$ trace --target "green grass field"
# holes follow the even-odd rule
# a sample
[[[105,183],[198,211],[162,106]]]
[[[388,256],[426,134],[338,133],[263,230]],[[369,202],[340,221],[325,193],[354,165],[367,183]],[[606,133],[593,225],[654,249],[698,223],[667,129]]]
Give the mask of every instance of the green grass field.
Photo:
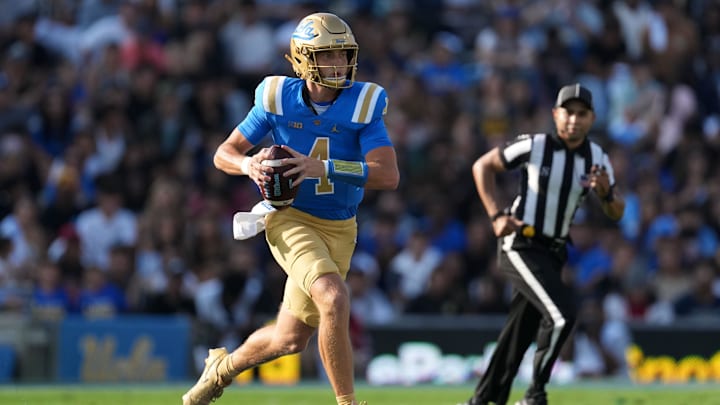
[[[55,386],[0,386],[0,405],[148,405],[181,404],[180,398],[187,386],[176,385],[160,386],[128,385],[99,386],[94,385]],[[646,386],[636,386],[621,384],[585,384],[578,386],[559,386],[549,388],[549,401],[553,405],[720,405],[720,385]],[[269,387],[252,385],[246,387],[232,386],[216,405],[246,404],[259,405],[311,405],[334,404],[334,399],[328,386],[312,385],[293,387]],[[367,400],[370,405],[453,405],[467,398],[472,391],[473,385],[447,387],[433,386],[379,388],[360,385],[357,389],[359,399]],[[522,395],[522,390],[518,389],[513,392],[511,404]]]

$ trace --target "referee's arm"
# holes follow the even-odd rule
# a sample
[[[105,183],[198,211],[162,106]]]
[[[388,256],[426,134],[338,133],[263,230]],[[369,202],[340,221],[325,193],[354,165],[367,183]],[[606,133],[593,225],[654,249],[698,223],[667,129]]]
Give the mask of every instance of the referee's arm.
[[[613,189],[609,191],[608,197],[600,197],[601,203],[601,207],[605,215],[609,218],[614,221],[618,221],[624,216],[625,203],[620,193]],[[607,200],[611,198],[611,201]]]
[[[496,200],[496,174],[502,172],[506,171],[501,155],[500,149],[496,147],[486,153],[476,160],[472,167],[473,176],[476,188],[480,198],[491,221],[495,235],[499,237],[507,235],[513,232],[521,226],[522,222],[511,216],[503,215]]]
[[[610,185],[610,180],[607,171],[603,168],[594,167],[590,176],[590,185],[600,200],[602,210],[606,216],[614,221],[618,221],[623,217],[625,206],[625,202],[620,193],[614,188],[616,187]]]

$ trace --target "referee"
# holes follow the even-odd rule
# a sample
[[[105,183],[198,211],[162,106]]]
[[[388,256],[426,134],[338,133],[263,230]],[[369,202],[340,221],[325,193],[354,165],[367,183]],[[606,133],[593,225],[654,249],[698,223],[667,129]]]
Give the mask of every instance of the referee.
[[[597,144],[588,139],[587,135],[595,119],[591,92],[577,83],[560,88],[552,113],[556,131],[552,134],[521,135],[503,148],[496,148],[486,153],[475,162],[472,170],[477,191],[492,222],[494,232],[500,243],[499,265],[514,287],[509,313],[488,367],[467,404],[506,404],[514,378],[524,354],[532,342],[536,341],[537,350],[534,359],[533,378],[524,398],[515,405],[547,405],[546,386],[554,363],[574,324],[576,312],[573,290],[561,280],[561,271],[566,261],[569,229],[576,210],[591,190],[599,198],[604,215],[616,221],[622,217],[625,204],[616,188],[612,167],[605,151]],[[510,209],[504,211],[496,198],[495,176],[501,172],[518,169],[522,172],[521,188]]]

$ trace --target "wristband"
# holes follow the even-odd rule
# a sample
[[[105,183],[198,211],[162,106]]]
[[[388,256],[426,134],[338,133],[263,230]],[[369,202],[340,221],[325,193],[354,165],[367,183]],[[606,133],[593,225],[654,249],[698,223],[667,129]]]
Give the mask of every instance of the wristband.
[[[326,175],[328,179],[341,181],[361,187],[364,186],[367,181],[368,175],[368,167],[366,163],[361,161],[347,161],[335,159],[332,159],[323,161],[326,168]]]
[[[240,164],[241,171],[245,174],[249,174],[250,164],[251,157],[248,156],[244,156],[243,159]]]
[[[605,202],[610,203],[614,201],[614,186],[611,186],[609,189],[608,194],[605,196],[600,199]]]
[[[501,210],[499,211],[490,217],[491,221],[492,222],[494,223],[497,219],[503,216],[505,216],[508,214],[503,210]]]

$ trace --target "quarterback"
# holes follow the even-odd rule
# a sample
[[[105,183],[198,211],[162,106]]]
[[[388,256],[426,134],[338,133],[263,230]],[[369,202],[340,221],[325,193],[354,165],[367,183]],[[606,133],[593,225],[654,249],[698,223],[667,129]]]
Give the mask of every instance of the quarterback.
[[[300,187],[291,208],[270,212],[265,220],[266,240],[274,257],[287,274],[283,300],[275,322],[252,333],[242,345],[230,352],[225,348],[211,349],[198,382],[182,397],[184,405],[207,404],[221,396],[224,389],[240,372],[281,356],[302,351],[317,330],[320,356],[339,405],[355,405],[352,350],[349,335],[349,296],[344,282],[356,241],[357,227],[355,216],[365,188],[391,190],[397,188],[399,177],[395,151],[383,122],[388,102],[385,90],[375,83],[355,82],[359,47],[348,24],[334,14],[316,13],[302,19],[290,39],[290,56],[286,55],[298,77],[268,76],[257,86],[253,108],[218,148],[214,157],[214,166],[230,175],[248,175],[260,188],[269,180],[274,168],[261,164],[269,155],[269,148],[264,148],[250,156],[248,151],[267,137],[271,137],[272,143],[281,145],[293,156],[282,160],[295,167],[285,172],[285,176],[299,175],[293,186]]]

